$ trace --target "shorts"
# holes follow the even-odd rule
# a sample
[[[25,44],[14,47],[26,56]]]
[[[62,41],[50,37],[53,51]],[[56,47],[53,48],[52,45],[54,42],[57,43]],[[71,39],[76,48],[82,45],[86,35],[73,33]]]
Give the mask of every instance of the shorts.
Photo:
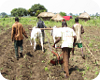
[[[82,48],[82,46],[83,48],[82,43],[75,43],[75,44],[74,48],[77,44],[78,48]]]

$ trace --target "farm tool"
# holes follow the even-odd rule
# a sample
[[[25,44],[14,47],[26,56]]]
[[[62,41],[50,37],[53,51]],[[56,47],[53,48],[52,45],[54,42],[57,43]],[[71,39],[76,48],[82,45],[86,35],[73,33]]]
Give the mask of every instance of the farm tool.
[[[53,60],[52,60],[49,62],[55,65],[56,64],[63,64],[63,60],[60,60],[60,57],[64,54],[62,53],[60,54],[53,51],[53,48],[51,52],[55,55],[56,55],[57,59],[57,61]],[[57,48],[61,49],[61,47],[57,47],[56,49],[59,49]]]
[[[95,57],[91,51],[86,44],[83,44],[91,54],[92,55],[94,59],[96,64],[98,64],[98,59],[96,58]]]
[[[59,64],[63,64],[63,60],[60,60],[60,58],[63,54],[64,53],[59,54],[55,52],[54,52],[53,48],[51,48],[49,39],[47,37],[46,35],[47,40],[48,39],[48,43],[50,51],[55,55],[56,55],[57,59],[57,60],[52,59],[50,62],[50,63],[54,65]],[[61,47],[57,47],[56,49],[61,49]]]

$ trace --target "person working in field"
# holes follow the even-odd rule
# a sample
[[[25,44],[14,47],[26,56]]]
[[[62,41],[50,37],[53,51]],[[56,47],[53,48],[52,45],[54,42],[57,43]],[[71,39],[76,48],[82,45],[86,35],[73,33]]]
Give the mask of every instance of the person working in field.
[[[63,18],[62,25],[66,23],[66,27],[67,25],[65,18],[64,20]]]
[[[63,54],[64,70],[66,73],[65,75],[67,76],[65,77],[69,77],[69,65],[70,51],[72,50],[73,46],[74,43],[75,45],[76,38],[76,34],[72,28],[67,27],[67,26],[66,22],[63,22],[62,25],[62,30],[58,32],[60,32],[59,36],[62,36],[58,38],[55,42],[53,46],[54,48],[55,46],[55,44],[59,42],[61,39],[62,43],[62,46],[61,46]]]
[[[20,47],[21,52],[20,53],[20,57],[23,57],[22,53],[23,49],[23,45],[22,47],[23,41],[23,35],[27,38],[29,37],[27,36],[25,31],[21,23],[19,23],[19,18],[17,16],[15,19],[15,23],[12,25],[11,38],[13,42],[14,40],[14,44],[15,52],[17,60],[19,59],[18,51],[18,47]]]
[[[47,28],[44,23],[40,18],[37,24],[37,28],[45,28],[43,27]],[[44,31],[45,30],[41,30],[43,39],[43,44],[44,42],[45,36]]]
[[[74,27],[72,27],[76,34],[77,38],[76,42],[72,50],[72,55],[74,55],[74,48],[77,44],[78,48],[80,48],[82,53],[82,58],[84,58],[83,49],[81,37],[81,34],[85,33],[84,32],[83,26],[80,24],[79,23],[79,19],[77,18],[75,18],[75,24],[72,26]]]

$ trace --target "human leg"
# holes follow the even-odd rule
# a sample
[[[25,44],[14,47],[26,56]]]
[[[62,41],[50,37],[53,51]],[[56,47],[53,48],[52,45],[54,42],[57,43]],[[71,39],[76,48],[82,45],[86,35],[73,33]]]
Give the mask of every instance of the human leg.
[[[82,43],[78,43],[78,48],[82,49],[81,50],[83,60],[84,58],[85,60],[85,56],[83,52],[83,47]]]
[[[83,54],[83,47],[79,49],[81,49],[82,56]]]
[[[73,46],[72,51],[72,55],[74,55],[74,52],[75,48]]]
[[[20,48],[20,57],[23,57],[23,53],[22,55],[23,49],[23,45],[22,47],[23,43],[23,40],[19,41],[20,46],[19,44]]]
[[[14,42],[15,54],[16,58],[18,58],[19,57],[18,52],[18,41],[14,40]]]
[[[74,48],[77,44],[76,42],[72,49],[72,55],[74,55],[75,48]]]
[[[70,58],[70,53],[72,49],[73,48],[68,48],[68,58]]]
[[[69,74],[69,57],[68,52],[68,48],[62,48],[63,56],[64,68],[65,73],[66,71],[66,75],[68,78]]]
[[[82,54],[82,58],[85,59],[85,56],[83,52],[83,46],[81,49]]]
[[[81,50],[82,56],[84,55],[83,52],[83,47],[82,43],[78,43],[78,48],[82,49]]]

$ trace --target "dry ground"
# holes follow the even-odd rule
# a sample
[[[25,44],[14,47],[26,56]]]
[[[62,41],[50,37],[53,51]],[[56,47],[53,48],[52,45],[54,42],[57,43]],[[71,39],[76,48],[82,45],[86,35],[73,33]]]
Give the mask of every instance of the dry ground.
[[[100,28],[95,27],[91,26],[93,27],[89,26],[91,27],[85,27],[84,26],[85,32],[82,37],[83,41],[83,43],[89,48],[87,49],[83,44],[83,46],[84,52],[86,56],[86,60],[82,59],[80,49],[76,47],[75,49],[75,53],[74,57],[71,55],[69,63],[69,67],[70,75],[69,79],[65,79],[65,78],[63,75],[63,65],[57,64],[59,65],[54,65],[50,64],[50,60],[54,58],[55,57],[53,57],[48,45],[48,40],[46,37],[45,42],[46,42],[44,45],[45,53],[42,53],[41,48],[39,49],[35,52],[33,52],[33,46],[30,46],[30,42],[29,39],[24,38],[23,49],[24,49],[23,52],[24,57],[19,59],[18,62],[15,58],[14,44],[13,43],[11,40],[11,28],[5,31],[6,30],[2,30],[2,32],[0,35],[0,68],[2,75],[6,78],[10,80],[90,80],[94,78],[98,75],[98,73],[100,70],[100,36],[99,37],[100,32]],[[49,33],[49,31],[46,31],[46,34],[47,36],[48,34],[51,45],[53,44],[53,42],[52,38]],[[27,31],[28,36],[30,36],[30,30],[27,29],[32,26],[28,25],[25,27],[26,33]],[[95,57],[95,58],[94,58],[88,50],[88,49],[91,51]],[[97,63],[95,63],[95,59],[96,57],[97,61]],[[0,27],[2,27],[1,25]]]

